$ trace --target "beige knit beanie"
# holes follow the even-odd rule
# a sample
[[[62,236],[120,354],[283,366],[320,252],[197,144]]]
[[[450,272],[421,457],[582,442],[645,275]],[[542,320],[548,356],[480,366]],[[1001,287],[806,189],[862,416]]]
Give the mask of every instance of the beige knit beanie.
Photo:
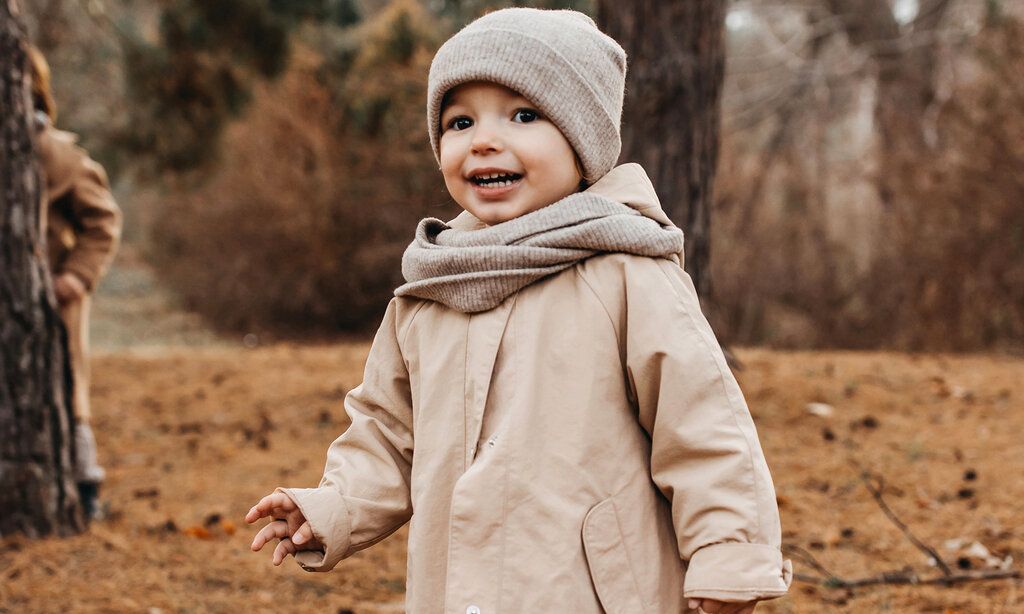
[[[531,101],[559,128],[581,160],[586,180],[591,183],[603,176],[615,165],[621,149],[620,126],[626,67],[626,53],[617,42],[600,31],[591,18],[577,11],[510,8],[489,13],[470,23],[441,46],[433,60],[429,72],[427,113],[429,135],[435,155],[439,159],[440,120],[442,100],[447,92],[460,84],[477,80],[494,82],[513,89]]]

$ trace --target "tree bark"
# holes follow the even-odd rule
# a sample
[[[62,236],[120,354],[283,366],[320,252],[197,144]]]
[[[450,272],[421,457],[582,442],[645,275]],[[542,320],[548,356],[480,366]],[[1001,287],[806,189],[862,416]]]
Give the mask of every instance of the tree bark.
[[[686,266],[702,299],[710,299],[712,291],[709,261],[712,190],[718,154],[725,58],[724,35],[725,0],[639,0],[632,2],[599,1],[597,14],[601,29],[621,43],[628,54],[627,92],[622,121],[623,140],[622,160],[639,162],[650,174],[667,213],[686,233]]]
[[[84,527],[73,476],[73,416],[70,404],[71,381],[66,338],[53,295],[43,249],[41,186],[32,138],[34,129],[24,28],[17,0],[0,0],[0,535],[18,532],[34,537],[55,533],[63,535],[81,531]]]

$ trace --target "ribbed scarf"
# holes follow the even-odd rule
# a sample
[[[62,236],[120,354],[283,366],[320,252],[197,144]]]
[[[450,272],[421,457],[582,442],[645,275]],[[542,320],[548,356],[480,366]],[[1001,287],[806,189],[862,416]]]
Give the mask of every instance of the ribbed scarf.
[[[411,296],[436,301],[461,312],[470,313],[492,309],[521,288],[597,254],[618,252],[651,257],[673,258],[682,250],[683,232],[674,226],[664,226],[628,206],[599,195],[582,192],[573,194],[546,207],[500,224],[476,230],[457,230],[435,218],[424,219],[418,225],[414,240],[403,253],[402,270],[406,283],[395,290],[395,296]]]

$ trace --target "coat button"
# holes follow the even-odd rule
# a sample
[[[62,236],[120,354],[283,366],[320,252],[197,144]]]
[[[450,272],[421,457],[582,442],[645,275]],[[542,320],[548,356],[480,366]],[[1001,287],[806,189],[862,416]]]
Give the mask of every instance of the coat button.
[[[481,614],[481,610],[478,606],[474,605],[469,605],[466,610],[466,614]]]

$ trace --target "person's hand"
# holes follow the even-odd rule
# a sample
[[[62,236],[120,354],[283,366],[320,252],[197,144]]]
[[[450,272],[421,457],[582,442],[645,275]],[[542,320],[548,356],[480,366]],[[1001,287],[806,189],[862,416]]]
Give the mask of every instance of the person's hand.
[[[252,524],[264,517],[270,517],[274,519],[257,533],[250,548],[255,552],[261,550],[266,543],[275,538],[280,540],[273,553],[272,562],[278,567],[289,554],[294,555],[299,550],[323,550],[324,546],[314,535],[308,522],[294,501],[284,493],[274,493],[262,498],[246,515],[245,522]]]
[[[53,288],[57,299],[60,304],[66,304],[82,298],[86,295],[87,291],[85,284],[77,275],[69,272],[65,272],[56,276],[53,281]]]
[[[739,603],[731,603],[708,599],[689,599],[688,603],[688,607],[692,610],[709,614],[749,614],[753,612],[756,605],[756,601],[752,601]]]

